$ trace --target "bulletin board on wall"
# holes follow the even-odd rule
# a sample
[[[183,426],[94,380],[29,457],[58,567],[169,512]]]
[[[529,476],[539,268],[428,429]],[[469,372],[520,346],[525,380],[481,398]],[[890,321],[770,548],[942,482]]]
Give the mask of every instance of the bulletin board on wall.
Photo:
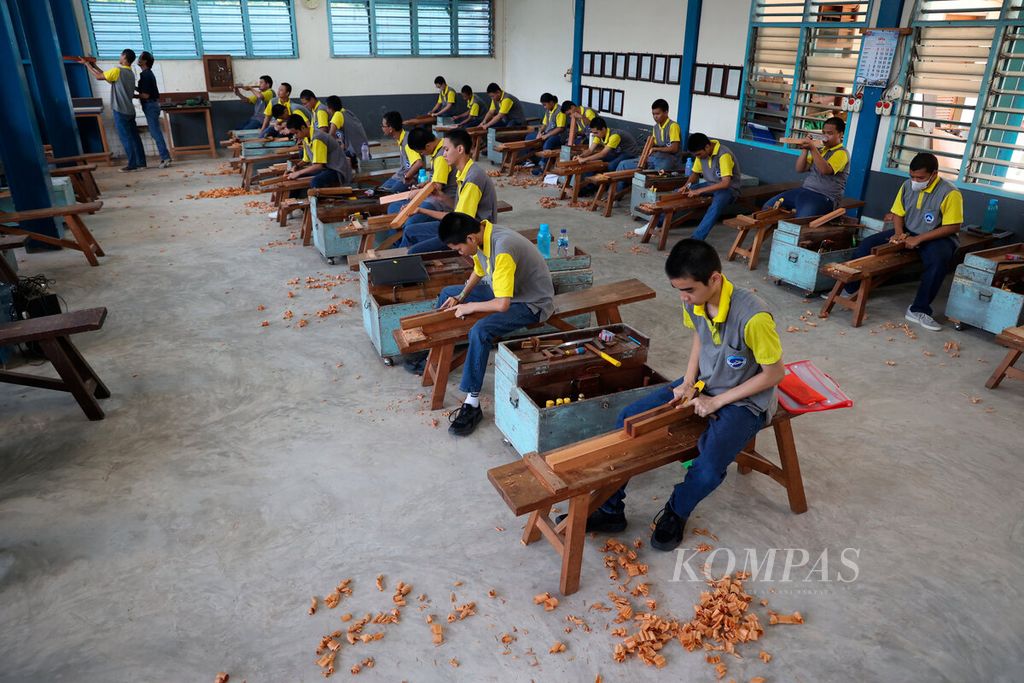
[[[614,79],[661,83],[679,85],[682,63],[681,55],[645,53],[598,52],[583,51],[581,77],[598,77]]]
[[[704,95],[729,99],[739,99],[742,86],[743,68],[739,66],[720,65],[716,64],[696,63],[694,67],[694,72],[692,94]]]
[[[593,109],[598,112],[610,113],[614,116],[622,116],[624,108],[624,90],[596,87],[583,84],[581,88],[581,105]]]

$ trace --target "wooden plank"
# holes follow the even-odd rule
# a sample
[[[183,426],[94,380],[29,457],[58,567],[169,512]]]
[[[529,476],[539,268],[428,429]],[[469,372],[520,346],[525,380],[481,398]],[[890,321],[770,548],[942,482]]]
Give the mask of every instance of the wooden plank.
[[[390,204],[398,201],[402,201],[413,198],[419,191],[418,188],[404,192],[396,193],[390,195],[386,195],[379,198],[379,204],[384,205]]]
[[[101,209],[104,204],[101,200],[92,202],[42,208],[16,212],[0,214],[0,223],[19,223],[26,221],[87,213],[93,213]]]
[[[434,193],[435,186],[433,182],[427,182],[407,204],[402,209],[398,214],[396,214],[390,224],[394,228],[398,228],[403,226],[410,216],[414,214],[419,207],[428,197]]]
[[[846,209],[842,208],[838,208],[810,222],[809,227],[814,228],[819,227],[829,222],[846,214]]]
[[[107,312],[107,308],[99,307],[52,315],[14,321],[0,324],[0,345],[7,345],[71,335],[83,332],[92,331],[102,328]]]
[[[536,452],[529,452],[523,456],[523,461],[540,482],[552,493],[557,494],[565,491],[568,487],[564,480],[552,471],[545,460]]]
[[[646,166],[654,144],[654,136],[653,134],[648,137],[638,161],[636,169],[644,169]]]
[[[686,403],[666,404],[631,417],[624,421],[623,429],[630,438],[635,438],[659,430],[690,418],[694,415],[694,408],[692,403]]]
[[[880,256],[898,253],[905,250],[905,245],[901,242],[889,242],[889,243],[876,246],[871,251],[871,255],[876,256]]]

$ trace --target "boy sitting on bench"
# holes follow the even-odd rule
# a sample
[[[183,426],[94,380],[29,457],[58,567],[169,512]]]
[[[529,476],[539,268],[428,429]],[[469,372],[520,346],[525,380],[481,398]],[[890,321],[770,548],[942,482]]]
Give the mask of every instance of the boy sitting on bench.
[[[590,127],[593,120],[597,117],[597,113],[592,109],[578,106],[571,100],[565,100],[561,106],[561,111],[568,116],[567,125],[569,124],[571,119],[576,119],[577,123],[575,140],[567,141],[567,144],[573,145],[582,143],[589,139]]]
[[[608,171],[614,171],[628,161],[637,160],[642,150],[632,135],[623,129],[613,129],[609,128],[604,118],[597,115],[591,122],[590,126],[591,132],[590,145],[587,151],[577,156],[574,161],[582,163],[589,161],[602,161],[608,164]],[[583,173],[580,178],[581,186],[580,196],[592,196],[596,190],[595,184],[587,179],[595,173]]]
[[[795,211],[795,217],[820,216],[835,210],[842,200],[850,169],[848,152],[842,142],[846,122],[836,116],[826,120],[822,129],[824,137],[822,144],[809,137],[799,146],[807,153],[797,156],[796,169],[798,173],[810,172],[802,187],[789,190],[774,197],[764,204],[764,209],[774,208],[777,201],[782,200],[781,208]]]
[[[931,304],[941,288],[959,244],[957,237],[963,221],[963,196],[950,181],[938,177],[938,158],[932,153],[919,153],[910,161],[910,178],[900,187],[890,211],[893,216],[894,229],[886,230],[866,238],[858,244],[853,258],[868,256],[873,248],[891,241],[901,243],[905,248],[917,250],[925,268],[914,300],[905,313],[905,319],[932,331],[939,331],[943,327],[933,319]],[[861,283],[856,282],[843,291],[849,295],[857,291]]]
[[[517,127],[525,125],[526,119],[521,102],[513,95],[506,92],[496,83],[492,82],[487,86],[486,91],[492,102],[481,123],[484,128],[494,128]]]
[[[693,239],[705,240],[723,212],[736,198],[740,189],[741,171],[734,152],[718,140],[712,139],[702,133],[692,133],[687,140],[687,149],[695,158],[690,175],[685,185],[675,192],[691,197],[706,195],[712,195],[712,202],[693,235]],[[644,235],[649,226],[645,225],[633,231],[639,235]],[[665,218],[662,214],[653,227],[658,228]],[[703,176],[703,182],[697,182]]]
[[[423,161],[419,154],[409,148],[407,133],[403,127],[403,120],[401,114],[396,111],[390,111],[383,116],[381,127],[383,134],[394,139],[398,147],[400,158],[400,166],[391,177],[380,185],[380,189],[386,192],[397,193],[407,191],[415,180],[418,174],[419,169],[423,167]]]
[[[526,140],[538,139],[542,141],[542,150],[559,150],[564,143],[567,136],[567,115],[560,111],[558,98],[553,94],[545,92],[541,96],[540,101],[545,110],[540,129],[526,135]],[[531,174],[538,177],[543,171],[543,165],[540,159],[531,152],[526,155],[524,167],[534,167]]]
[[[352,183],[353,174],[349,160],[341,143],[338,139],[321,129],[311,130],[309,122],[298,114],[292,114],[287,119],[288,130],[300,140],[303,151],[302,161],[286,176],[290,181],[313,174],[309,187],[316,188],[338,187]],[[294,190],[292,196],[297,196]]]
[[[696,415],[709,419],[698,443],[699,454],[656,518],[650,545],[661,551],[673,551],[682,540],[687,519],[697,505],[723,482],[728,467],[751,439],[770,422],[776,406],[775,388],[785,376],[781,344],[773,318],[764,300],[749,291],[737,288],[723,276],[720,258],[713,247],[701,240],[683,239],[672,248],[664,270],[682,300],[684,325],[695,331],[685,376],[624,408],[615,426],[622,429],[625,419],[670,402],[679,402],[692,396],[696,381],[704,381],[703,393],[691,399]],[[627,527],[624,511],[625,485],[587,518],[587,532],[620,532]]]
[[[467,107],[466,111],[453,117],[454,123],[462,128],[472,128],[480,125],[483,119],[483,115],[481,112],[482,102],[469,85],[464,85],[461,89],[461,94],[465,101]]]
[[[489,314],[474,324],[469,333],[469,342],[460,388],[468,394],[460,409],[451,415],[449,433],[458,436],[466,436],[472,433],[483,417],[478,401],[487,366],[491,345],[504,335],[531,324],[545,321],[554,310],[554,291],[551,276],[546,261],[532,242],[513,230],[493,226],[488,220],[480,221],[465,213],[453,212],[444,217],[439,228],[439,237],[443,243],[464,257],[473,256],[474,269],[465,285],[445,286],[438,298],[437,305],[442,310],[453,309],[456,316],[461,317],[476,313]]]
[[[456,174],[445,158],[445,147],[442,139],[436,138],[425,128],[415,128],[408,135],[408,146],[431,164],[431,182],[434,186],[434,194],[422,202],[418,208],[426,211],[418,211],[408,218],[402,228],[408,229],[412,225],[437,221],[454,208],[457,200],[457,189]],[[397,214],[408,204],[408,200],[391,202],[388,206],[387,214]],[[428,237],[436,237],[436,226]]]

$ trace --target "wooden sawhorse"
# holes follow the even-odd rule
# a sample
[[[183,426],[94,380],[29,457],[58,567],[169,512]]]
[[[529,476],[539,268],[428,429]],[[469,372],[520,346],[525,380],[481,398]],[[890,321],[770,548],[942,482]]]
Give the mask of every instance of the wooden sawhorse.
[[[105,256],[104,252],[81,218],[82,214],[94,213],[103,207],[102,200],[88,203],[78,203],[70,205],[28,210],[19,212],[0,214],[0,234],[6,234],[23,236],[52,245],[81,251],[91,266],[99,266],[97,256]],[[61,239],[3,224],[10,223],[17,223],[46,218],[62,218],[76,240]]]
[[[1024,351],[1024,325],[1012,328],[1008,328],[995,337],[995,341],[1009,350],[986,383],[986,389],[996,389],[1005,377],[1018,380],[1024,380],[1024,370],[1013,367]]]

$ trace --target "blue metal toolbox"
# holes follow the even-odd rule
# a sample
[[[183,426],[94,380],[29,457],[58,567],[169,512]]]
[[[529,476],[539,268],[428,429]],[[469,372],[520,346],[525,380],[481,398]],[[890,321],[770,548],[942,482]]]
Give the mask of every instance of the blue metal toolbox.
[[[646,365],[650,339],[629,326],[618,324],[539,336],[540,341],[555,340],[568,344],[596,339],[603,328],[615,334],[614,342],[604,342],[604,351],[622,363],[618,368],[589,352],[558,357],[544,354],[542,349],[523,348],[523,339],[500,342],[495,360],[495,423],[507,440],[521,455],[530,452],[543,452],[614,430],[618,414],[625,407],[647,393],[668,383],[667,379]],[[560,401],[565,398],[571,399],[567,404]]]
[[[339,257],[359,253],[361,236],[342,236],[338,234],[338,228],[351,222],[346,218],[338,222],[325,222],[320,219],[318,208],[318,198],[314,196],[309,196],[309,207],[313,242],[316,248],[329,263],[334,264]],[[379,246],[388,236],[390,231],[384,231],[376,234],[374,246]],[[356,214],[365,203],[353,198],[352,205],[352,212]],[[330,203],[335,204],[338,199],[332,198]]]
[[[359,263],[361,302],[364,328],[377,352],[387,362],[399,353],[392,331],[400,328],[400,318],[433,310],[438,295],[445,286],[464,284],[472,269],[471,261],[452,252],[438,252],[422,255],[430,279],[422,285],[404,287],[376,286],[370,284],[369,273],[374,261],[366,260]],[[593,283],[590,255],[577,248],[574,255],[566,258],[554,257],[548,261],[556,294],[590,288]],[[589,315],[569,320],[573,324],[584,327],[590,323]]]
[[[963,263],[957,266],[948,299],[945,314],[959,331],[966,324],[997,334],[1007,328],[1021,325],[1024,321],[1024,242],[1008,245],[967,254]]]
[[[831,263],[844,262],[853,258],[856,241],[883,230],[883,221],[866,217],[859,219],[859,227],[846,237],[854,239],[830,244],[831,240],[809,239],[805,227],[814,217],[780,222],[773,235],[769,261],[769,277],[774,278],[777,285],[784,282],[802,289],[807,295],[832,287],[835,281],[820,273],[821,266]],[[844,217],[827,225],[836,225],[848,221],[851,226],[858,224],[857,219]]]

